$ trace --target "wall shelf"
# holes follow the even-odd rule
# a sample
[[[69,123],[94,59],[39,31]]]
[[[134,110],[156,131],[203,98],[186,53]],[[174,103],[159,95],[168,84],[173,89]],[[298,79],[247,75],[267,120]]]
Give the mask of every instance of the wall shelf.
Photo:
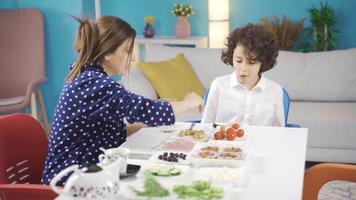
[[[144,60],[143,58],[144,52],[143,50],[145,49],[147,44],[156,44],[160,45],[177,46],[184,47],[203,48],[208,48],[208,37],[206,36],[192,36],[188,38],[183,39],[177,38],[174,36],[156,36],[152,38],[145,38],[142,36],[137,36],[135,40],[134,59],[137,63],[140,60]],[[142,45],[145,48],[141,48]]]
[[[188,38],[184,39],[177,38],[174,36],[156,36],[153,38],[145,38],[142,36],[137,36],[136,41],[139,44],[144,44],[142,45],[149,44],[153,44],[170,45],[175,46],[173,45],[182,46],[192,46],[198,48],[207,48],[208,46],[208,40],[206,36],[192,36]]]

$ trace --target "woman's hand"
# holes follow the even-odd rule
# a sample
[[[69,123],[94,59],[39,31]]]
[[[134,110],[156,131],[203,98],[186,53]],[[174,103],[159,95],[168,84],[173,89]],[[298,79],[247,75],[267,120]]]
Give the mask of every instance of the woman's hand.
[[[179,114],[186,111],[197,107],[199,108],[199,112],[202,112],[204,108],[204,102],[202,98],[194,92],[190,92],[184,97],[182,101],[176,102],[170,102],[171,104],[175,115]]]
[[[141,129],[141,128],[148,127],[146,124],[141,123],[137,122],[137,123],[130,124],[128,123],[126,124],[127,130],[127,136],[129,136],[135,133]]]
[[[201,96],[200,96],[194,92],[191,92],[187,94],[186,95],[183,99],[183,102],[186,102],[189,107],[190,105],[192,109],[193,108],[199,107],[199,112],[202,112],[204,107],[204,101]]]

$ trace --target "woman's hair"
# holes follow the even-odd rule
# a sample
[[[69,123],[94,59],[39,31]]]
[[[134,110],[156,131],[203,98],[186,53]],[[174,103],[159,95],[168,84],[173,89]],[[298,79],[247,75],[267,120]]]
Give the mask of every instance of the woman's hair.
[[[131,40],[129,55],[127,58],[126,65],[127,69],[129,67],[129,63],[131,59],[136,33],[134,29],[126,22],[118,17],[112,16],[104,16],[99,18],[96,22],[84,17],[80,18],[74,17],[80,24],[77,32],[77,36],[75,44],[75,47],[78,53],[78,59],[75,63],[72,69],[67,77],[67,81],[69,82],[73,81],[76,76],[81,73],[82,69],[86,63],[101,63],[105,55],[113,53],[116,49],[128,39],[132,39]]]
[[[275,65],[278,54],[278,45],[277,41],[274,36],[270,33],[263,30],[262,26],[250,24],[247,24],[246,26],[236,29],[232,32],[230,34],[225,45],[227,46],[227,50],[223,51],[221,58],[224,63],[233,66],[233,56],[234,50],[238,44],[245,48],[245,54],[249,60],[255,60],[261,62],[261,66],[260,73],[270,70]]]

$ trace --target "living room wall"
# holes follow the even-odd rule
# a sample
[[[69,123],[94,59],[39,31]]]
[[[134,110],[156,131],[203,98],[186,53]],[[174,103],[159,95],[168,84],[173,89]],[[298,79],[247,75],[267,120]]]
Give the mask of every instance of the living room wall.
[[[143,32],[144,24],[143,17],[149,15],[156,16],[157,22],[154,27],[157,35],[170,35],[174,34],[175,17],[171,15],[171,9],[176,2],[184,3],[188,3],[193,6],[196,14],[190,18],[192,30],[192,35],[208,35],[208,0],[119,0],[101,0],[101,7],[102,15],[116,15],[128,21],[140,34]],[[301,0],[297,1],[291,0],[271,0],[267,1],[259,0],[230,0],[230,29],[235,28],[247,23],[255,23],[265,16],[276,16],[281,17],[284,15],[288,16],[293,20],[299,20],[308,16],[307,9],[311,8],[312,4],[319,6],[320,2],[326,1],[316,0],[312,1],[308,0]],[[334,10],[338,19],[337,29],[340,31],[339,40],[337,43],[337,49],[342,49],[356,47],[356,20],[355,22],[356,14],[353,8],[356,8],[356,1],[348,0],[341,1],[337,0],[329,0],[328,3]],[[306,20],[305,26],[309,26],[308,20]]]
[[[84,5],[82,1],[64,0],[52,0],[48,1],[28,0],[22,0],[14,1],[6,0],[4,1],[0,0],[0,9],[32,8],[36,8],[42,11],[44,17],[45,27],[45,42],[46,56],[45,60],[47,81],[42,84],[40,88],[43,94],[49,120],[52,121],[55,107],[67,73],[69,72],[67,67],[75,58],[73,46],[73,42],[75,38],[75,32],[78,25],[74,20],[70,18],[67,14],[79,16],[83,10],[83,5],[89,9],[91,5]]]
[[[75,59],[73,44],[76,28],[79,25],[66,14],[69,14],[78,16],[83,13],[94,16],[94,0],[42,0],[0,0],[0,9],[10,9],[34,7],[39,9],[43,12],[45,20],[46,54],[46,73],[48,81],[41,86],[45,100],[49,119],[53,120],[53,112],[63,84],[65,77],[68,72],[67,66]],[[154,15],[157,20],[155,27],[157,35],[174,35],[175,17],[170,14],[173,3],[179,2],[191,4],[195,10],[196,15],[192,16],[190,20],[192,27],[192,35],[208,35],[208,0],[101,0],[101,9],[102,15],[113,15],[118,16],[126,20],[137,30],[138,34],[142,33],[144,25],[143,17],[149,15]],[[233,28],[248,23],[254,23],[259,21],[261,17],[268,16],[281,16],[286,15],[290,17],[295,21],[307,16],[307,10],[312,4],[319,5],[319,0],[312,1],[306,0],[292,1],[294,0],[271,0],[267,1],[259,0],[230,0],[230,27]],[[338,17],[339,23],[337,28],[341,31],[338,42],[337,49],[342,49],[356,47],[356,21],[353,20],[356,16],[354,9],[356,6],[356,1],[350,0],[329,0],[329,4],[333,7]]]

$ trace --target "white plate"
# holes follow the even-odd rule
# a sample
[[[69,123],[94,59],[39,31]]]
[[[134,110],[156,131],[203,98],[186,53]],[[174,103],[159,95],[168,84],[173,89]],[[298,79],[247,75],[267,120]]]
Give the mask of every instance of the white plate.
[[[168,139],[168,140],[164,142],[157,147],[156,151],[175,151],[186,152],[190,152],[194,147],[196,142],[191,140],[181,139]],[[184,149],[180,148],[180,146],[184,145],[184,143],[188,143],[192,144],[192,148],[188,149],[190,148]],[[171,144],[170,148],[169,145],[169,144]]]
[[[222,183],[232,183],[234,188],[244,188],[248,187],[249,183],[249,178],[248,173],[244,168],[244,167],[237,168],[219,167],[204,167],[200,168],[193,168],[188,171],[185,175],[192,177],[193,177],[193,180],[209,180],[213,183],[219,184]]]
[[[171,132],[185,129],[189,128],[190,124],[191,123],[185,123],[177,122],[173,125],[165,125],[158,127],[161,132],[167,133],[171,133]]]
[[[171,138],[172,139],[183,139],[197,141],[203,142],[207,141],[210,137],[210,136],[212,133],[213,132],[208,132],[204,131],[205,133],[204,137],[200,139],[193,138],[193,136],[180,136],[180,132],[184,130],[185,130],[184,128],[183,130],[175,131],[174,132],[174,133]],[[193,129],[196,130],[198,129]]]
[[[157,151],[150,157],[149,161],[153,163],[171,164],[185,165],[189,165],[190,163],[190,154],[186,152],[178,151]],[[178,159],[178,162],[170,162],[163,160],[159,159],[158,157],[164,153],[167,152],[168,154],[173,153],[182,153],[186,155],[187,155],[185,160],[181,159],[182,158]]]
[[[210,141],[206,143],[197,143],[193,149],[190,154],[190,160],[192,165],[195,166],[200,167],[204,166],[211,167],[241,167],[245,162],[246,157],[247,153],[247,148],[246,143],[237,141],[224,141],[217,140],[213,141]],[[221,149],[226,148],[230,148],[232,147],[236,148],[237,147],[242,149],[241,155],[243,157],[239,159],[227,159],[221,158],[218,156],[222,153]],[[202,148],[208,147],[209,146],[215,146],[219,148],[219,149],[216,153],[218,157],[219,158],[202,158],[199,156],[199,152],[200,152]]]
[[[183,179],[185,177],[186,173],[190,168],[189,166],[183,165],[178,165],[171,163],[173,164],[165,164],[151,163],[149,164],[144,166],[139,172],[136,176],[139,178],[144,178],[144,175],[145,171],[150,169],[155,166],[158,166],[163,167],[168,165],[172,165],[176,168],[179,168],[181,172],[180,173],[179,175],[165,176],[153,176],[156,177],[158,179],[168,179],[172,180]]]
[[[236,137],[235,140],[231,140],[234,141],[247,141],[248,139],[248,135],[246,129],[247,128],[241,127],[238,129],[243,129],[244,131],[244,135],[241,137]],[[211,135],[210,140],[217,141],[230,141],[228,140],[227,139],[226,137],[224,140],[217,140],[214,138],[214,134],[219,131],[220,131],[220,127],[218,127],[220,126],[216,127]]]
[[[183,131],[189,129],[191,126],[191,124],[184,124],[187,126],[179,126],[181,127],[180,129],[176,129],[174,130],[171,138],[176,139],[187,139],[197,141],[206,141],[210,138],[213,133],[215,129],[216,128],[213,128],[212,124],[195,123],[192,129],[193,130],[201,130],[205,132],[205,136],[201,139],[196,139],[192,137],[194,136],[180,136],[181,131]],[[183,127],[185,128],[182,128]]]

